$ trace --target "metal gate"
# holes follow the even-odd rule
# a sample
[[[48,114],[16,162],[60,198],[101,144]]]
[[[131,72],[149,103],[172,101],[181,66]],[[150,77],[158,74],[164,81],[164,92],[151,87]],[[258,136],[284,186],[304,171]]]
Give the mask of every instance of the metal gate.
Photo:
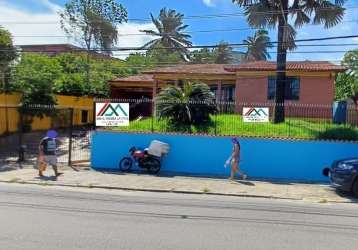
[[[71,165],[79,163],[89,162],[90,160],[91,146],[91,137],[93,129],[93,125],[85,125],[87,126],[73,127],[71,134],[70,142],[69,146],[71,149],[69,155],[69,165]]]
[[[42,138],[45,136],[48,129],[55,129],[58,133],[58,161],[60,165],[69,165],[81,162],[89,162],[90,158],[91,138],[91,132],[93,129],[92,120],[90,116],[92,112],[91,110],[82,111],[69,108],[51,107],[38,105],[27,106],[26,111],[21,113],[18,106],[0,106],[0,161],[13,162],[36,163],[39,150],[39,144]],[[74,117],[80,119],[84,114],[89,118],[85,121],[81,121],[81,125],[74,126]],[[46,114],[41,117],[33,115],[41,110]],[[21,106],[22,110],[26,108]]]
[[[3,114],[4,118],[1,123],[3,128],[0,137],[0,158],[2,161],[13,162],[18,162],[33,163],[37,161],[40,140],[45,136],[48,129],[55,129],[58,133],[58,161],[60,165],[66,165],[69,161],[70,132],[72,124],[72,118],[73,110],[69,108],[58,108],[46,106],[34,105],[27,107],[22,107],[22,111],[26,109],[25,113],[19,111],[19,107],[0,107],[0,114]],[[41,111],[49,115],[39,115],[41,116],[31,115]]]

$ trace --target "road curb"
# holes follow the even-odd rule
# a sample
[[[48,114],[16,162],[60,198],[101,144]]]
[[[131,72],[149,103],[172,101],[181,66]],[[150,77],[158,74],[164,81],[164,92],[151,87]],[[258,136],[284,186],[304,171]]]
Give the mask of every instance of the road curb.
[[[305,199],[299,198],[291,198],[276,196],[262,195],[240,194],[229,194],[225,193],[207,192],[191,191],[179,190],[157,189],[134,188],[118,187],[98,185],[66,184],[60,184],[46,183],[48,182],[43,183],[28,181],[23,181],[19,180],[13,181],[8,181],[0,180],[0,183],[8,183],[27,184],[43,186],[51,186],[68,187],[91,188],[105,189],[112,190],[135,191],[146,192],[167,193],[190,194],[204,195],[221,196],[235,197],[254,198],[260,198],[271,199],[284,200],[301,201]],[[325,200],[325,202],[330,203],[354,203],[356,202],[328,200]]]

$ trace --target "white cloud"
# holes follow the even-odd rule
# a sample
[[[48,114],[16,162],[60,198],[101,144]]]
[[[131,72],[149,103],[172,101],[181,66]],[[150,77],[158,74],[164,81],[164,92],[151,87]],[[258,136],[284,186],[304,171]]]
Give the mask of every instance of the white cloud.
[[[62,31],[59,22],[59,17],[54,9],[54,5],[52,10],[47,13],[35,13],[30,10],[26,10],[2,3],[2,8],[0,8],[0,14],[2,23],[2,26],[9,30],[12,34],[14,38],[14,42],[16,45],[35,44],[60,43],[64,43],[68,42],[68,39]],[[42,1],[49,2],[44,0]]]
[[[203,3],[208,6],[210,7],[214,7],[215,6],[214,1],[215,0],[203,0]]]
[[[231,1],[233,0],[201,0],[203,4],[209,8],[215,8],[215,10],[216,10],[223,13],[229,13],[235,11],[242,11],[242,8],[241,8],[236,4]]]
[[[137,23],[123,23],[118,26],[118,34],[119,32],[117,47],[140,47],[154,38],[151,36],[143,35],[143,33],[139,31],[142,30],[154,29],[155,28],[154,24],[150,23],[143,24]],[[120,58],[124,58],[130,53],[134,51],[122,51],[124,52],[120,52],[114,53],[115,57],[116,55]]]
[[[0,1],[1,6],[0,11],[0,22],[4,28],[8,29],[12,33],[15,45],[44,44],[50,44],[69,43],[76,44],[72,38],[66,36],[60,26],[60,19],[58,13],[61,9],[61,6],[55,4],[48,0],[40,0],[41,4],[47,8],[49,12],[43,13],[33,12],[29,9],[24,9],[11,5],[4,1]],[[119,35],[117,47],[139,47],[143,45],[151,39],[151,36],[139,35],[122,36],[125,34],[142,34],[138,31],[145,29],[153,29],[154,25],[150,23],[123,23],[118,26]]]
[[[53,12],[56,12],[61,10],[63,8],[58,5],[53,3],[49,0],[40,0],[38,1],[46,7]]]

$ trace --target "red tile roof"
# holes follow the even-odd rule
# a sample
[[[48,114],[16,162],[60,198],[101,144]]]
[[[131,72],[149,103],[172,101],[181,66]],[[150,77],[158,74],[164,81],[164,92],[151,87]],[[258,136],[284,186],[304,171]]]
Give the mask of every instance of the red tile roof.
[[[266,61],[257,61],[237,65],[221,64],[181,64],[168,67],[160,67],[150,70],[143,71],[143,74],[120,78],[115,79],[110,82],[129,82],[152,83],[154,82],[153,75],[158,74],[186,74],[229,75],[233,75],[238,71],[276,71],[276,62]],[[315,72],[323,72],[321,71],[330,72],[341,72],[345,70],[345,68],[341,66],[333,64],[327,61],[291,61],[287,63],[287,70],[292,71]]]
[[[224,74],[233,75],[233,73],[226,70],[224,68],[232,65],[224,64],[182,64],[180,65],[176,65],[168,67],[162,67],[150,70],[144,71],[144,73],[155,74],[177,74],[175,73],[184,74],[202,74],[219,75]]]
[[[286,67],[286,69],[290,71],[298,71],[319,72],[326,71],[341,72],[347,70],[342,66],[336,65],[327,61],[288,61]],[[268,61],[257,61],[255,62],[250,62],[237,65],[226,66],[225,69],[230,72],[245,71],[276,71],[276,62]]]
[[[125,77],[119,78],[112,80],[110,81],[112,82],[135,82],[148,83],[152,83],[154,82],[153,75],[151,74],[138,74],[140,75],[136,75]]]

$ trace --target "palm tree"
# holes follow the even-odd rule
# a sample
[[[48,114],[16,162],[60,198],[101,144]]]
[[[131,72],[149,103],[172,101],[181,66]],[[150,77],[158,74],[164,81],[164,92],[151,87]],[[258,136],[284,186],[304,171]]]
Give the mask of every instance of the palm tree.
[[[244,8],[244,12],[247,18],[249,25],[256,28],[274,28],[277,26],[278,31],[277,48],[276,97],[275,101],[276,103],[274,117],[274,123],[284,122],[284,98],[286,75],[286,63],[287,51],[295,49],[295,41],[296,33],[295,28],[299,28],[306,24],[312,23],[315,24],[323,24],[325,28],[330,28],[338,24],[343,19],[345,8],[342,7],[346,0],[260,0],[232,0],[233,3],[237,3],[239,6]]]
[[[202,83],[187,83],[181,88],[174,86],[170,86],[159,93],[156,99],[156,108],[160,118],[167,118],[173,124],[177,126],[180,125],[197,125],[210,121],[210,114],[214,114],[217,110],[216,108],[214,95],[206,84]]]
[[[229,45],[227,42],[222,41],[213,49],[203,48],[199,50],[192,51],[190,55],[190,57],[191,63],[196,64],[194,63],[205,64],[213,63],[218,64],[227,64],[232,63],[233,59],[233,49]]]
[[[253,37],[252,36],[248,36],[248,38],[243,41],[247,46],[247,51],[245,54],[245,60],[248,61],[257,61],[262,60],[267,61],[265,60],[270,59],[270,55],[267,50],[268,48],[272,48],[273,46],[268,35],[268,32],[265,30],[257,30]]]
[[[204,64],[213,63],[215,58],[214,57],[211,49],[207,48],[203,48],[199,50],[195,50],[190,53],[190,62],[193,64]]]
[[[222,41],[218,44],[218,46],[214,48],[212,52],[214,56],[214,63],[221,64],[227,64],[232,62],[233,58],[233,52],[231,47],[226,42]]]
[[[150,35],[158,37],[158,38],[151,40],[142,47],[144,49],[152,49],[161,46],[165,48],[170,52],[175,51],[179,52],[183,59],[188,60],[189,54],[189,50],[185,47],[191,46],[192,42],[188,40],[191,36],[183,32],[189,25],[183,25],[183,19],[184,15],[179,13],[174,10],[163,8],[160,12],[159,16],[156,20],[151,13],[151,19],[157,30],[142,30],[140,31]]]

